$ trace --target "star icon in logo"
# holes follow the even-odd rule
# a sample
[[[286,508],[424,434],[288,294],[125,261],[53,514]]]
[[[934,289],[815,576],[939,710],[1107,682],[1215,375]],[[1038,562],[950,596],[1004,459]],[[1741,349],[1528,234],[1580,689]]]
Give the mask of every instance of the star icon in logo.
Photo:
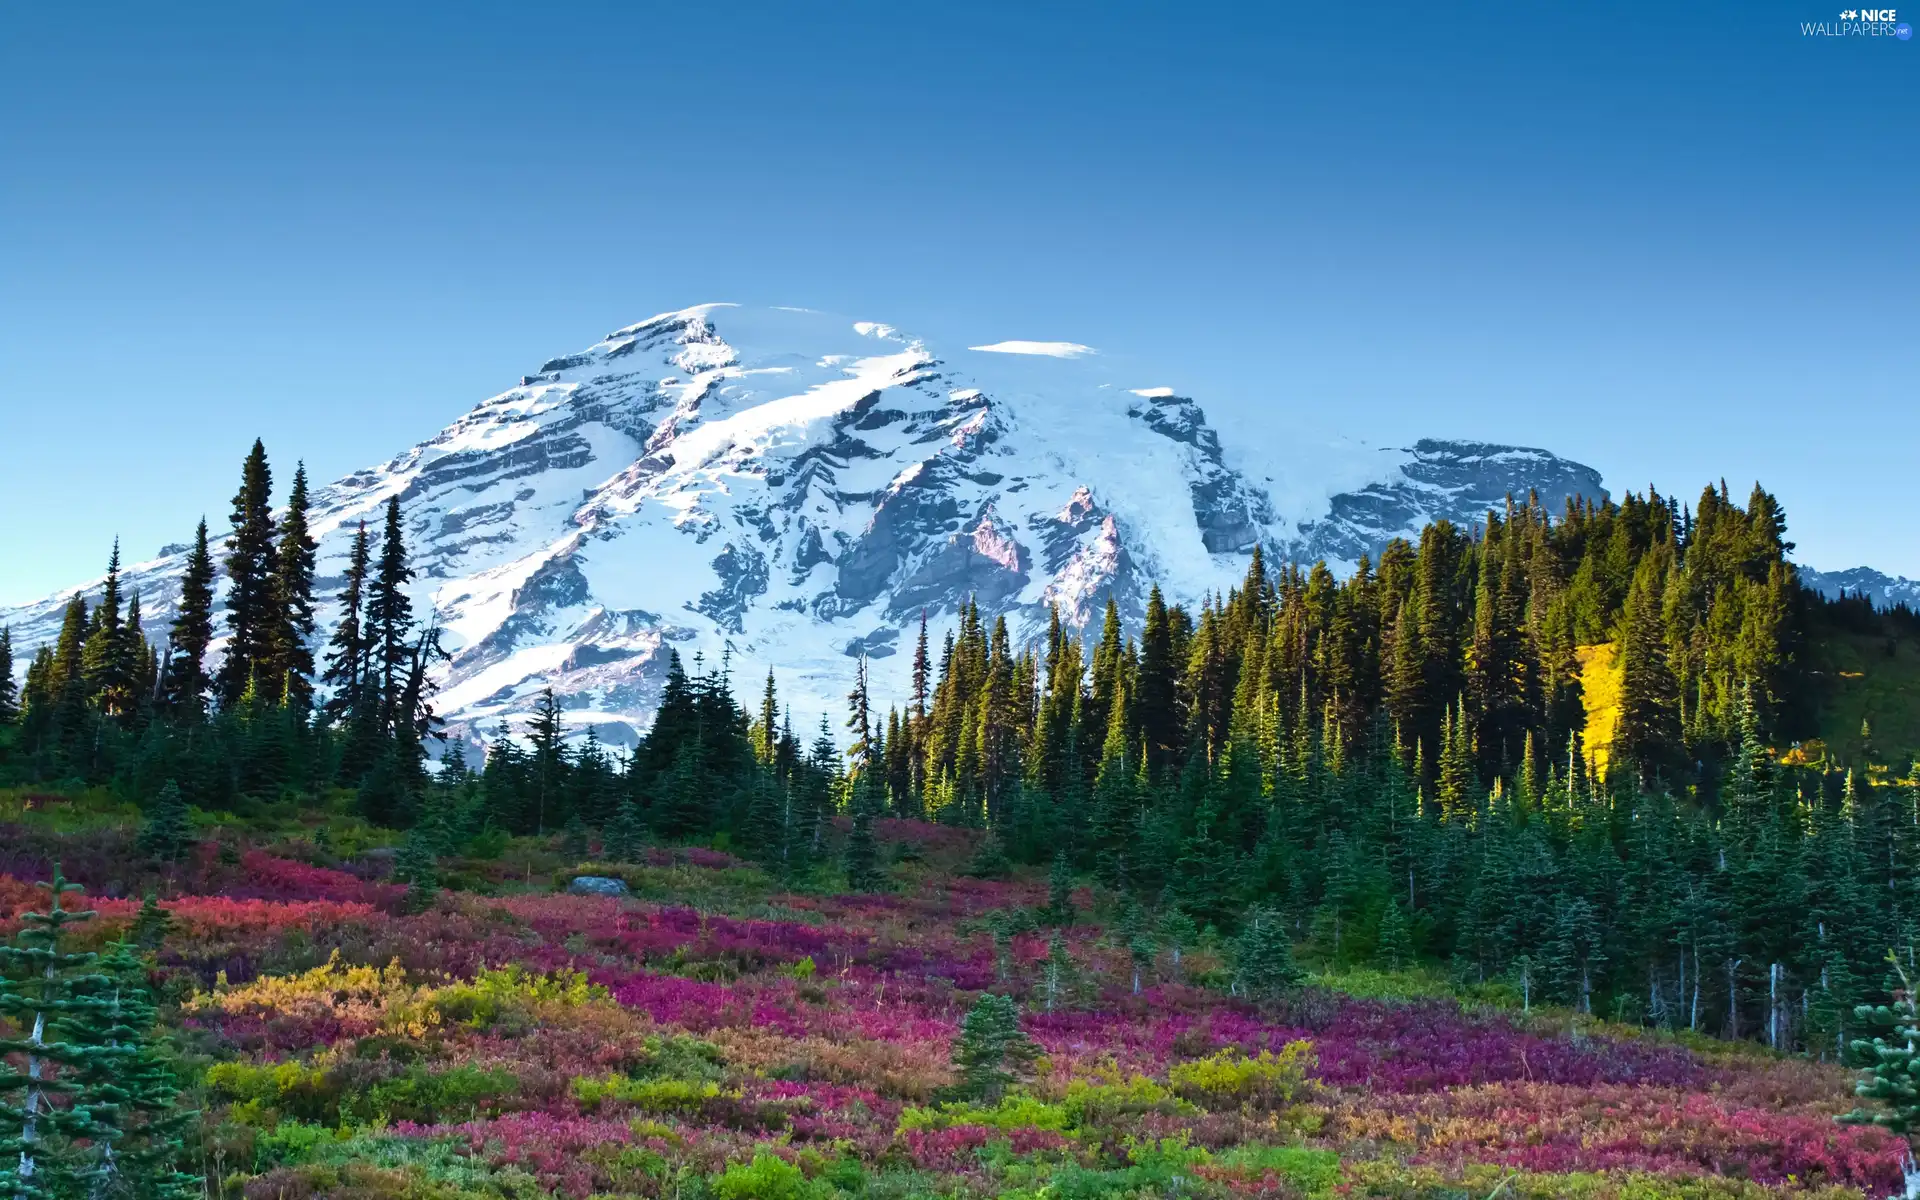
[[[1845,10],[1840,15],[1841,20],[1849,21],[1854,20],[1857,16],[1857,10]]]

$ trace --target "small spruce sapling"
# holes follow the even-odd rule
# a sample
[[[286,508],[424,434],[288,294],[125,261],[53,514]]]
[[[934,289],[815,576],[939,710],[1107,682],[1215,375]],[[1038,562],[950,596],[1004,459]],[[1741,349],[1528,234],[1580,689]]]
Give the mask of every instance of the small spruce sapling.
[[[1076,917],[1073,901],[1074,881],[1069,860],[1064,850],[1056,852],[1049,875],[1048,921],[1061,926],[1071,925]]]
[[[630,795],[621,799],[603,832],[602,856],[613,863],[629,863],[637,861],[644,845],[644,829],[638,808]]]
[[[570,863],[579,863],[585,859],[589,850],[589,836],[587,828],[577,808],[570,812],[564,826],[561,848],[562,856]]]
[[[1159,937],[1169,948],[1172,967],[1177,975],[1181,970],[1183,953],[1186,948],[1194,944],[1198,937],[1198,931],[1192,918],[1177,907],[1169,906],[1163,914],[1158,924]]]
[[[1236,982],[1239,992],[1255,1000],[1273,1000],[1297,988],[1305,981],[1305,975],[1293,958],[1291,940],[1279,913],[1256,906],[1247,915],[1241,932],[1235,942]]]
[[[1380,921],[1376,950],[1376,959],[1389,970],[1398,970],[1412,963],[1415,957],[1412,943],[1411,930],[1404,911],[1396,899],[1390,899]]]
[[[172,930],[174,922],[170,912],[158,904],[156,894],[149,892],[146,896],[142,907],[136,916],[129,933],[130,938],[135,946],[147,951],[158,950]]]
[[[1875,1108],[1860,1106],[1836,1119],[1843,1124],[1876,1124],[1899,1136],[1910,1145],[1903,1162],[1905,1200],[1920,1198],[1920,1167],[1916,1167],[1910,1143],[1920,1124],[1920,1082],[1916,1082],[1916,1072],[1920,1072],[1920,1015],[1916,1011],[1913,983],[1895,952],[1890,951],[1887,957],[1898,983],[1891,1005],[1858,1006],[1854,1018],[1863,1025],[1882,1033],[1870,1039],[1853,1039],[1850,1057],[1863,1073],[1854,1088],[1857,1097],[1874,1102]]]
[[[111,1128],[96,1136],[90,1150],[90,1198],[137,1197],[141,1200],[184,1200],[204,1194],[200,1178],[179,1171],[177,1165],[186,1154],[181,1136],[196,1114],[180,1106],[174,1072],[162,1057],[155,1036],[156,1013],[147,982],[148,965],[127,941],[113,943],[96,964],[100,973],[93,982],[92,995],[98,1003],[65,1031],[68,1040],[105,1047],[106,1052],[76,1074],[84,1098],[96,1108],[110,1105],[116,1117]]]
[[[110,1098],[90,1094],[83,1081],[111,1064],[111,1048],[88,1036],[107,1006],[98,991],[109,982],[97,969],[98,954],[68,951],[64,945],[69,927],[95,917],[94,911],[66,909],[63,900],[82,889],[66,880],[56,863],[51,882],[38,885],[50,891],[50,910],[22,914],[23,927],[10,945],[0,946],[0,1014],[16,1032],[0,1038],[0,1196],[50,1200],[87,1195],[90,1172],[78,1142],[111,1138],[120,1115]]]
[[[952,1061],[960,1080],[955,1090],[959,1098],[996,1103],[1018,1076],[1038,1055],[1038,1047],[1020,1027],[1018,1011],[1012,997],[988,993],[981,996],[967,1013],[953,1047]]]
[[[970,877],[984,879],[1004,879],[1011,874],[1013,865],[1001,838],[996,830],[990,829],[982,839],[963,872]]]
[[[880,865],[878,849],[873,830],[873,814],[863,806],[856,809],[845,851],[845,868],[848,886],[856,892],[873,892],[885,890],[889,880]]]
[[[1132,962],[1132,993],[1138,995],[1141,991],[1143,978],[1151,969],[1158,952],[1158,945],[1151,936],[1143,932],[1129,940],[1128,947]]]
[[[1069,1001],[1077,988],[1078,982],[1076,970],[1064,937],[1057,931],[1051,936],[1044,973],[1045,1011],[1052,1014],[1056,1007]]]
[[[405,900],[409,911],[420,912],[431,906],[439,888],[439,877],[437,856],[429,833],[416,826],[406,837],[395,859],[394,877],[410,886]]]
[[[169,780],[156,796],[137,840],[137,847],[141,852],[158,861],[170,863],[177,862],[194,842],[187,804],[176,782]]]

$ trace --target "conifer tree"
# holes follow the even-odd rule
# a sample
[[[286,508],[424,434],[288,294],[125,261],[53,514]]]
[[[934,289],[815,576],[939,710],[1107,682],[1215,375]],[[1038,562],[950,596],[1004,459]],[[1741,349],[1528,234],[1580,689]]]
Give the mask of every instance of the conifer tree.
[[[852,816],[852,824],[844,852],[844,865],[849,889],[860,892],[872,892],[885,890],[889,880],[880,865],[878,848],[873,831],[874,815],[870,807],[864,804],[856,804]]]
[[[1680,747],[1677,686],[1669,664],[1662,615],[1667,560],[1651,554],[1636,569],[1624,612],[1625,631],[1619,650],[1621,673],[1620,709],[1613,750],[1616,757],[1634,771],[1641,786],[1651,786],[1654,775],[1676,761]]]
[[[1158,952],[1158,945],[1150,935],[1142,931],[1132,936],[1127,942],[1132,968],[1132,994],[1137,995],[1141,992],[1143,979],[1151,970]]]
[[[138,839],[138,846],[142,853],[162,862],[173,863],[179,861],[194,842],[187,804],[177,784],[169,779],[152,802]]]
[[[1378,961],[1389,970],[1398,970],[1412,963],[1414,956],[1410,927],[1403,909],[1396,898],[1388,901],[1380,922],[1375,955]]]
[[[270,670],[278,621],[275,576],[274,525],[271,509],[272,476],[263,444],[257,438],[243,465],[241,486],[235,494],[225,567],[229,582],[227,597],[228,638],[225,656],[215,682],[222,708],[233,709],[253,682],[256,670]]]
[[[154,893],[149,891],[129,931],[129,938],[136,947],[150,952],[158,949],[172,931],[174,923],[171,912],[160,906]]]
[[[585,860],[590,847],[589,832],[578,808],[571,808],[563,829],[561,849],[562,857],[569,862],[577,863]]]
[[[415,656],[410,641],[413,626],[412,603],[405,589],[414,577],[405,546],[399,498],[394,495],[387,503],[378,563],[369,580],[366,608],[366,636],[368,648],[368,685],[376,689],[379,728],[391,737],[413,714],[402,711],[404,694]]]
[[[1156,584],[1149,593],[1142,638],[1138,685],[1135,701],[1139,708],[1139,724],[1150,766],[1157,771],[1173,764],[1179,751],[1181,721],[1176,702],[1176,662],[1173,625],[1159,588]]]
[[[430,908],[439,888],[437,850],[429,831],[417,825],[407,835],[395,860],[394,879],[409,885],[406,900],[408,910],[418,912]]]
[[[873,766],[874,746],[871,719],[871,702],[868,685],[866,656],[862,653],[857,660],[854,687],[848,696],[849,714],[846,726],[852,736],[847,752],[850,773],[864,773]]]
[[[323,708],[327,716],[336,723],[346,720],[363,707],[369,645],[364,621],[371,564],[371,545],[364,521],[359,524],[351,543],[339,601],[341,613],[326,654],[322,682],[331,692]]]
[[[1170,954],[1171,964],[1177,974],[1182,969],[1182,959],[1185,949],[1194,944],[1198,937],[1198,931],[1192,918],[1176,906],[1171,906],[1163,911],[1157,926],[1159,937],[1166,945]]]
[[[1890,1005],[1860,1006],[1855,1010],[1856,1022],[1875,1033],[1871,1039],[1855,1039],[1851,1045],[1854,1063],[1862,1072],[1854,1094],[1875,1104],[1874,1109],[1861,1105],[1838,1119],[1845,1124],[1876,1124],[1909,1141],[1920,1128],[1920,1075],[1914,1068],[1920,1060],[1920,1018],[1916,1014],[1913,984],[1897,955],[1888,954],[1891,969],[1900,982]]]
[[[1236,986],[1241,993],[1256,1000],[1272,1000],[1299,987],[1306,978],[1293,959],[1291,942],[1280,915],[1270,910],[1256,907],[1248,912],[1235,945]]]
[[[975,852],[964,869],[964,873],[971,877],[985,879],[1004,879],[1011,875],[1013,864],[996,829],[989,829],[978,845]]]
[[[19,716],[18,691],[14,676],[14,657],[11,631],[10,627],[0,626],[0,726],[13,724]]]
[[[180,598],[171,624],[164,695],[173,711],[191,720],[203,714],[208,681],[205,662],[213,634],[213,604],[215,565],[209,547],[205,518],[198,522],[195,538],[182,573]]]
[[[959,1081],[956,1091],[960,1098],[988,1103],[998,1102],[1020,1072],[1039,1055],[1038,1047],[1020,1027],[1018,1009],[1009,995],[983,994],[968,1011],[953,1046],[952,1059]]]
[[[1071,925],[1077,917],[1073,902],[1074,880],[1070,860],[1064,848],[1056,851],[1049,874],[1049,895],[1047,909],[1047,919],[1052,923],[1059,926]]]
[[[177,1084],[155,1045],[155,1010],[147,984],[147,967],[126,941],[118,941],[99,960],[88,998],[93,1002],[63,1031],[66,1040],[100,1049],[74,1076],[92,1111],[112,1111],[113,1122],[95,1131],[82,1164],[90,1198],[133,1197],[142,1200],[185,1200],[202,1195],[201,1179],[177,1169],[185,1154],[181,1136],[195,1114],[179,1106]]]
[[[1065,939],[1057,929],[1049,939],[1048,954],[1043,972],[1043,990],[1045,997],[1045,1012],[1052,1013],[1058,1007],[1070,1002],[1077,990],[1077,973]]]
[[[96,970],[97,955],[67,949],[70,926],[92,919],[94,911],[67,909],[64,900],[82,889],[66,880],[56,864],[51,882],[39,885],[50,892],[50,910],[23,913],[23,926],[10,945],[0,946],[0,1013],[18,1033],[0,1039],[0,1195],[49,1200],[68,1200],[88,1194],[91,1172],[82,1141],[110,1139],[122,1115],[112,1100],[84,1084],[115,1057],[110,1048],[88,1035],[106,1004],[96,993],[105,980]]]
[[[279,542],[275,554],[273,620],[271,662],[268,672],[270,697],[297,713],[305,714],[310,707],[314,689],[314,659],[311,645],[315,630],[313,590],[316,550],[308,525],[309,497],[304,463],[297,464],[289,494],[287,510],[280,523]]]
[[[134,706],[138,667],[136,661],[137,652],[123,618],[120,572],[120,552],[117,538],[114,543],[100,600],[93,609],[91,624],[82,649],[82,667],[90,700],[99,711],[110,717],[124,717]]]
[[[641,814],[630,794],[620,799],[603,835],[602,854],[608,861],[616,863],[629,863],[638,861],[644,848],[645,834]]]

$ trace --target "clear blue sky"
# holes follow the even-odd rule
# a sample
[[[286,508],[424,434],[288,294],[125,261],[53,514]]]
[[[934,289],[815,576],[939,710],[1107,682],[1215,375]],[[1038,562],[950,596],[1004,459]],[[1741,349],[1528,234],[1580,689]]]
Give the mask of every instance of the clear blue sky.
[[[941,339],[1056,338],[1143,356],[1221,415],[1324,405],[1332,424],[1378,441],[1465,435],[1542,445],[1599,466],[1614,489],[1651,482],[1691,497],[1708,478],[1762,479],[1783,498],[1805,562],[1920,573],[1913,491],[1920,446],[1915,334],[1920,328],[1920,40],[1804,38],[1798,23],[1837,17],[1836,0],[1619,5],[642,4],[258,4],[6,4],[0,19],[0,601],[28,599],[98,569],[116,532],[138,558],[226,510],[242,452],[261,434],[284,474],[300,455],[321,479],[385,458],[552,356],[652,312],[712,299],[804,305],[879,319]]]

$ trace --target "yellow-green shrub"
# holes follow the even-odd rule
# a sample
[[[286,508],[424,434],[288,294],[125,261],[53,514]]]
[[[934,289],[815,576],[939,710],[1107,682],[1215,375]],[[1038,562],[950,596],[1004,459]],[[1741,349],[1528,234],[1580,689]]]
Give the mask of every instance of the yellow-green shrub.
[[[531,972],[516,964],[502,968],[482,970],[473,981],[454,983],[431,990],[424,998],[442,1021],[478,1028],[490,1027],[509,1014],[526,1013],[544,1006],[571,1008],[611,999],[607,988],[590,983],[582,971],[563,969],[550,974]]]
[[[628,1076],[613,1075],[602,1078],[581,1077],[572,1080],[571,1091],[584,1110],[592,1111],[611,1101],[651,1112],[695,1112],[707,1101],[723,1095],[719,1085],[711,1081],[697,1081],[671,1078],[657,1079],[636,1079]]]
[[[1064,1106],[1048,1103],[1024,1092],[1006,1095],[995,1105],[977,1105],[961,1102],[949,1103],[928,1107],[910,1106],[903,1110],[898,1127],[900,1131],[940,1129],[956,1125],[972,1125],[1007,1130],[1026,1128],[1056,1130],[1065,1130],[1074,1122]]]
[[[216,1096],[236,1102],[230,1114],[240,1123],[271,1126],[282,1116],[326,1123],[336,1119],[342,1090],[325,1069],[290,1061],[257,1065],[243,1062],[218,1063],[208,1069],[205,1084]]]
[[[1278,1108],[1292,1103],[1310,1089],[1309,1072],[1318,1064],[1311,1042],[1301,1040],[1288,1043],[1279,1054],[1263,1050],[1258,1057],[1249,1057],[1232,1047],[1202,1059],[1176,1064],[1169,1071],[1169,1082],[1176,1093],[1209,1108],[1244,1106],[1260,1108]]]
[[[1070,1082],[1060,1103],[1067,1113],[1071,1124],[1077,1126],[1108,1121],[1118,1117],[1154,1112],[1192,1115],[1195,1108],[1178,1097],[1169,1088],[1146,1076],[1137,1074],[1123,1079],[1076,1079]]]
[[[718,1200],[805,1200],[830,1190],[817,1183],[808,1180],[799,1168],[771,1153],[761,1152],[755,1155],[750,1164],[731,1164],[724,1173],[711,1181],[710,1190]]]

